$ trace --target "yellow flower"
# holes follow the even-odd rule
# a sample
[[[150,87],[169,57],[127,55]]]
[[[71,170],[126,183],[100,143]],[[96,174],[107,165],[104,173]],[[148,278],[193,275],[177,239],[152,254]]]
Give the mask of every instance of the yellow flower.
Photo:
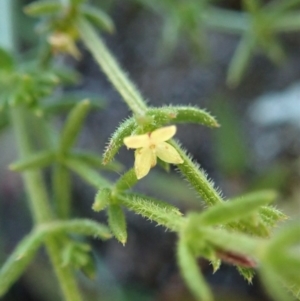
[[[156,130],[150,133],[145,134],[141,135],[131,136],[124,138],[124,144],[129,148],[137,149],[135,152],[135,170],[137,178],[140,179],[147,175],[150,172],[150,168],[155,166],[157,161],[157,157],[162,160],[168,163],[179,164],[183,163],[183,160],[178,153],[175,148],[165,141],[169,140],[171,138],[175,135],[176,131],[176,126],[168,126]]]

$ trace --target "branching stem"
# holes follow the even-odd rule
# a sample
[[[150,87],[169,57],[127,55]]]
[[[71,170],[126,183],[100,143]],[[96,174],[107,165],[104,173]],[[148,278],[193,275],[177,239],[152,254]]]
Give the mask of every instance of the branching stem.
[[[28,197],[33,218],[36,225],[40,225],[55,220],[50,206],[44,180],[41,173],[38,171],[27,171],[22,174],[26,190]],[[82,301],[77,287],[75,279],[70,268],[61,266],[60,250],[60,246],[55,238],[48,238],[45,244],[52,263],[63,294],[66,301]],[[12,123],[15,133],[21,159],[27,157],[31,152],[31,147],[28,135],[28,130],[26,126],[26,118],[25,120],[26,113],[23,108],[18,107],[11,109],[11,115]]]

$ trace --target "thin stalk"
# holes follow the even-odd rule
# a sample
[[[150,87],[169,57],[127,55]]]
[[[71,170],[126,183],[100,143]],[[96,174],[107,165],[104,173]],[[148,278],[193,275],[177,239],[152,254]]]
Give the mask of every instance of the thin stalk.
[[[129,107],[137,116],[142,116],[146,113],[147,107],[143,98],[136,87],[130,80],[126,74],[121,68],[111,53],[102,40],[95,31],[87,22],[83,20],[79,20],[77,26],[81,39],[92,54],[97,62],[103,70],[106,75],[116,89],[121,95]]]
[[[54,220],[53,214],[49,202],[44,180],[40,171],[27,171],[22,174],[33,218],[36,225],[40,225]],[[61,260],[60,255],[61,247],[55,238],[48,238],[45,244],[50,258],[64,297],[66,301],[82,301],[74,277],[70,268],[61,266]],[[25,112],[23,108],[11,108],[11,114],[12,124],[14,129],[21,158],[24,158],[31,154],[31,148],[28,135],[29,135],[26,126]]]

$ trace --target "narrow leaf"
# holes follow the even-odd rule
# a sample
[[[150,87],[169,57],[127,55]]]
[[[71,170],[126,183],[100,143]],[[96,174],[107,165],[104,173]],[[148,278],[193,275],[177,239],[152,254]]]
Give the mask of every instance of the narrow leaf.
[[[102,29],[110,33],[113,33],[115,29],[113,22],[109,15],[105,13],[105,12],[94,7],[92,7],[88,5],[83,5],[81,9],[82,14],[92,23]]]
[[[102,187],[110,187],[111,185],[110,183],[97,172],[92,168],[88,165],[84,163],[73,158],[68,158],[63,161],[63,164],[76,173],[88,183],[98,189]]]
[[[135,170],[133,168],[129,170],[126,173],[121,176],[115,184],[115,189],[119,191],[122,191],[127,190],[134,186],[137,183],[138,179],[137,179]]]
[[[59,2],[53,1],[47,0],[49,1],[36,1],[26,6],[25,5],[24,12],[27,14],[33,16],[39,16],[57,13],[61,11],[62,11],[63,7]]]
[[[73,108],[69,115],[61,134],[60,143],[60,152],[63,153],[68,152],[75,142],[76,139],[83,124],[83,122],[90,108],[90,104],[89,100],[84,100],[81,102]]]
[[[276,250],[278,251],[280,250],[289,248],[296,245],[300,246],[300,222],[297,220],[287,224],[283,227],[280,230],[273,238],[269,246],[270,253],[272,253],[272,250]]]
[[[99,212],[107,207],[107,206],[110,202],[111,198],[111,190],[107,188],[101,188],[97,193],[95,197],[95,200],[93,204],[92,209],[97,212]]]
[[[223,229],[205,228],[205,232],[201,230],[197,221],[197,219],[193,219],[192,224],[195,232],[197,233],[197,228],[201,233],[206,241],[213,246],[218,249],[231,251],[238,254],[243,254],[251,257],[255,259],[257,257],[258,259],[261,255],[260,252],[266,248],[266,241],[261,238],[255,238],[245,234],[230,232],[227,230]]]
[[[83,96],[87,97],[90,101],[91,110],[97,110],[103,108],[105,104],[105,101],[101,98],[94,95],[90,95],[88,92],[84,93],[80,93],[76,92],[77,93],[65,93],[60,97],[55,96],[55,101],[53,98],[47,99],[44,100],[41,104],[41,110],[46,114],[52,115],[60,113],[64,113],[68,112],[76,106],[83,98]]]
[[[210,225],[223,224],[239,220],[251,214],[256,211],[262,206],[274,201],[277,195],[274,191],[262,191],[258,192],[250,193],[247,195],[227,201],[210,208],[199,215],[198,222],[206,225]]]
[[[276,20],[277,21],[272,24],[272,30],[279,32],[284,32],[299,31],[300,27],[300,24],[299,11],[295,12],[291,12],[277,17]]]
[[[81,271],[83,272],[85,276],[92,280],[96,280],[95,279],[97,275],[97,269],[95,261],[91,254],[87,254],[88,256],[87,261],[85,265],[81,267]]]
[[[147,113],[147,115],[153,116],[158,124],[160,126],[164,124],[169,122],[176,123],[193,123],[202,124],[211,127],[218,127],[219,125],[215,118],[211,114],[204,110],[202,110],[196,107],[190,106],[164,106],[166,107],[154,108],[150,108]]]
[[[115,204],[108,206],[108,222],[111,229],[111,230],[118,241],[119,240],[123,245],[126,243],[127,239],[126,221],[125,216],[122,209],[119,205]]]
[[[30,263],[43,241],[43,237],[40,232],[33,231],[20,242],[14,252],[10,256],[6,262],[5,262],[0,271],[0,296],[3,296],[7,291],[23,273],[27,267]]]
[[[203,276],[200,271],[196,260],[186,244],[183,239],[180,239],[177,250],[177,255],[179,267],[185,281],[187,285],[198,300],[205,301],[213,301],[213,297],[208,285],[206,284]]]
[[[268,264],[264,263],[260,271],[261,279],[264,285],[266,290],[270,296],[274,298],[274,300],[279,301],[292,301],[294,300],[287,291],[283,288],[283,284],[279,276],[276,271],[274,271],[272,267]]]
[[[86,151],[77,151],[69,154],[69,157],[77,160],[90,166],[90,167],[99,168],[107,170],[111,170],[117,172],[119,172],[123,170],[123,166],[119,162],[115,161],[105,165],[103,164],[103,160],[101,156],[95,153]]]
[[[283,213],[277,209],[271,206],[264,206],[259,210],[261,219],[265,222],[264,223],[270,227],[272,227],[276,225],[277,223],[278,222],[286,220],[288,217]]]
[[[234,87],[238,85],[241,80],[248,65],[250,60],[253,49],[253,39],[255,39],[251,36],[245,35],[240,42],[238,46],[230,63],[229,69],[227,75],[227,83],[230,87]]]
[[[121,195],[117,195],[118,200],[125,206],[130,210],[135,212],[149,219],[155,221],[159,225],[165,226],[167,228],[173,231],[178,231],[182,222],[183,222],[182,214],[179,209],[173,206],[168,203],[146,196],[138,194],[123,194]]]
[[[277,254],[272,254],[272,259],[268,258],[268,262],[272,262],[274,270],[276,270],[278,274],[279,274],[286,284],[290,284],[298,287],[300,290],[300,259],[299,250],[297,256],[291,254],[287,252],[282,254],[281,252]]]
[[[12,171],[24,171],[30,169],[39,169],[48,166],[54,162],[56,158],[56,154],[55,151],[51,150],[46,150],[48,151],[42,151],[20,160],[11,164],[9,167]]]
[[[124,145],[123,140],[125,137],[130,136],[132,132],[135,128],[137,126],[134,118],[130,118],[121,123],[117,129],[113,134],[105,151],[103,155],[103,164],[107,164],[112,161],[114,157],[122,146]]]
[[[248,284],[252,284],[253,277],[255,276],[255,272],[254,269],[250,268],[240,267],[238,265],[237,269],[238,271],[244,278],[248,283]]]
[[[14,64],[15,64],[14,60],[11,54],[4,49],[0,47],[0,70],[3,71],[10,71],[14,68]]]

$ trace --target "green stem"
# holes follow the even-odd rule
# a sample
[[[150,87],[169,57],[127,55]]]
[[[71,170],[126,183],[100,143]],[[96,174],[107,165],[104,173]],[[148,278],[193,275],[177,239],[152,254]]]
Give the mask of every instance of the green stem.
[[[147,109],[145,102],[143,98],[137,89],[134,85],[129,79],[125,73],[120,67],[118,63],[107,48],[101,39],[94,30],[87,22],[83,20],[78,20],[78,29],[81,38],[84,43],[93,55],[98,64],[100,65],[106,75],[112,83],[116,89],[121,95],[129,107],[135,114],[139,116],[143,116]]]
[[[255,257],[260,260],[261,260],[265,251],[267,247],[267,243],[266,240],[260,238],[254,237],[249,236],[244,234],[229,232],[227,230],[219,229],[207,228],[204,230],[199,230],[204,234],[206,241],[211,243],[214,246],[226,250],[230,250],[230,251]]]
[[[200,166],[193,162],[192,160],[175,140],[171,140],[171,144],[175,147],[181,157],[184,161],[183,163],[178,165],[178,168],[185,177],[194,188],[201,196],[207,205],[211,206],[219,204],[223,202],[223,200],[220,194],[214,187],[214,183],[208,179],[204,171],[201,170]]]
[[[77,26],[82,40],[94,56],[97,62],[118,91],[123,97],[125,101],[133,112],[138,115],[146,115],[148,108],[142,97],[123,71],[119,66],[115,59],[91,26],[83,20],[79,20]],[[208,180],[204,172],[199,169],[185,153],[182,149],[176,142],[171,142],[184,160],[184,164],[178,166],[181,171],[203,198],[206,203],[210,205],[222,203],[222,198],[214,187],[212,182]]]
[[[45,184],[42,175],[39,171],[27,171],[22,174],[28,196],[29,201],[32,214],[35,224],[38,225],[49,222],[53,220],[53,214],[49,202]],[[61,247],[55,238],[49,238],[46,242],[46,247],[60,285],[63,294],[66,301],[82,301],[74,277],[70,268],[61,266],[60,251]],[[31,148],[26,127],[25,111],[21,108],[11,108],[11,117],[21,158],[24,158],[31,154]]]

